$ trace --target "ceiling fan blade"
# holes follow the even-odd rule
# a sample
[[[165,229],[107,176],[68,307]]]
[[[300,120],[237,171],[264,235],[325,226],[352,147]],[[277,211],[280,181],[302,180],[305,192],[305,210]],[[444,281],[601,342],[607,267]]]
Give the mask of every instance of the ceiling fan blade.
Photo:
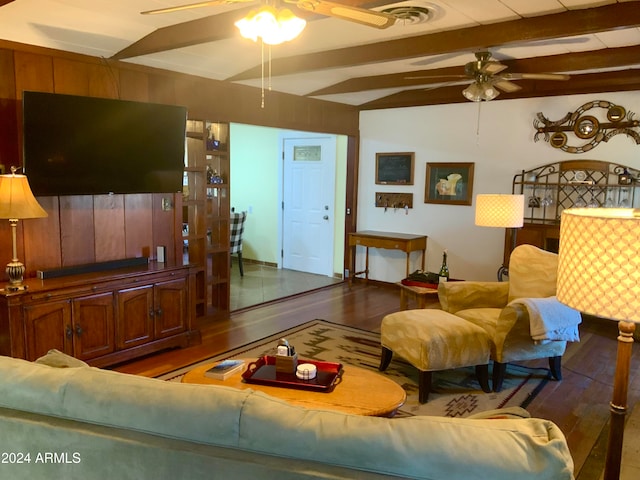
[[[571,79],[570,75],[563,74],[543,73],[507,73],[502,75],[501,74],[501,78],[508,80],[518,80],[522,79],[541,80],[552,80],[565,81]]]
[[[521,90],[522,87],[508,80],[500,79],[497,80],[492,82],[494,86],[508,93],[511,93],[516,91]]]
[[[294,3],[300,8],[304,10],[316,13],[362,24],[380,29],[384,29],[394,25],[397,19],[395,16],[386,13],[369,10],[321,0],[285,0],[286,3]]]
[[[427,87],[423,88],[424,91],[434,90],[440,88],[457,85],[465,85],[470,84],[474,82],[474,80],[467,80],[465,81],[452,81],[434,85]]]
[[[232,3],[251,2],[256,0],[213,0],[211,1],[207,1],[164,8],[145,11],[140,13],[144,15],[168,13],[185,10],[198,8]]]
[[[480,73],[489,75],[493,75],[502,71],[509,67],[507,66],[495,61],[490,61],[482,65],[480,69]]]
[[[468,78],[468,76],[466,75],[422,75],[420,76],[405,76],[404,79],[409,80],[429,79],[448,78]]]

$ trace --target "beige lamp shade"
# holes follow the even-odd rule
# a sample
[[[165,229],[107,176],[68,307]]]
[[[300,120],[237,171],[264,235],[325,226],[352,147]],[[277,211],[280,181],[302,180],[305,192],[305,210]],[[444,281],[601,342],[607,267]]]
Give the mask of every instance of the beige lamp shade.
[[[475,225],[489,227],[518,228],[523,226],[524,208],[524,195],[498,194],[480,194],[476,196]]]
[[[559,301],[584,313],[619,321],[624,320],[640,322],[640,210],[628,209],[578,208],[563,211],[561,218],[557,288],[557,297]]]
[[[38,203],[31,190],[26,175],[12,174],[0,175],[0,219],[23,219],[47,217],[47,213]]]

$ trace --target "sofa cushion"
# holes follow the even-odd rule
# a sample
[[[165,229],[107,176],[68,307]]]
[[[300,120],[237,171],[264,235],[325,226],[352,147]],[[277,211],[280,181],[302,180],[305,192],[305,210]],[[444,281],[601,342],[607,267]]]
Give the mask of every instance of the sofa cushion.
[[[241,421],[240,447],[252,451],[287,457],[298,457],[334,465],[352,467],[408,478],[428,478],[434,480],[447,480],[458,478],[469,480],[514,480],[557,480],[573,478],[573,464],[562,433],[554,423],[539,419],[481,419],[475,420],[441,417],[415,417],[392,419],[366,417],[294,407],[256,391],[246,401]]]
[[[243,404],[252,391],[209,385],[191,385],[168,382],[89,367],[71,368],[54,368],[47,365],[6,357],[0,357],[0,406],[35,413],[140,431],[216,445],[237,447],[240,418]]]
[[[50,349],[47,354],[35,360],[35,362],[53,367],[62,368],[89,367],[89,365],[82,361],[64,353],[56,349]]]

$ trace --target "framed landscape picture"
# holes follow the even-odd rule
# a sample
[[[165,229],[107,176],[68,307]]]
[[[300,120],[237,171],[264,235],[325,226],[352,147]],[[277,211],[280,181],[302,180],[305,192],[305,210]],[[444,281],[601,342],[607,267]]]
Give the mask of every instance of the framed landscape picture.
[[[474,163],[427,163],[426,167],[425,198],[424,203],[463,205],[472,205]]]
[[[405,152],[403,153],[376,153],[376,179],[374,183],[384,185],[414,185],[414,158],[415,156],[413,152]]]

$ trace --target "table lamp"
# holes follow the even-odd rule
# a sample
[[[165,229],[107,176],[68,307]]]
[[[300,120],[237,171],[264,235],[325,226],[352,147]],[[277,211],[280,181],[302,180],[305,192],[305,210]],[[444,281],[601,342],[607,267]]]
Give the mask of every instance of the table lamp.
[[[9,284],[5,287],[5,291],[18,291],[26,289],[22,279],[26,268],[17,258],[17,224],[19,219],[39,218],[46,217],[47,213],[38,203],[32,193],[25,175],[16,174],[16,167],[11,167],[12,174],[0,175],[0,219],[9,219],[12,235],[13,255],[11,261],[7,264],[6,271],[9,278]]]
[[[524,195],[520,194],[478,194],[476,198],[475,225],[480,226],[491,227],[512,228],[510,254],[516,246],[516,236],[517,232],[516,228],[521,228],[523,225],[524,211]],[[508,274],[508,267],[503,264],[497,271],[498,280],[502,281],[503,276]]]
[[[563,211],[561,216],[558,275],[557,280],[557,297],[559,301],[581,312],[617,322],[619,331],[616,366],[610,410],[611,417],[604,476],[605,480],[619,480],[625,419],[627,408],[627,392],[635,322],[640,322],[640,209],[578,208]]]

